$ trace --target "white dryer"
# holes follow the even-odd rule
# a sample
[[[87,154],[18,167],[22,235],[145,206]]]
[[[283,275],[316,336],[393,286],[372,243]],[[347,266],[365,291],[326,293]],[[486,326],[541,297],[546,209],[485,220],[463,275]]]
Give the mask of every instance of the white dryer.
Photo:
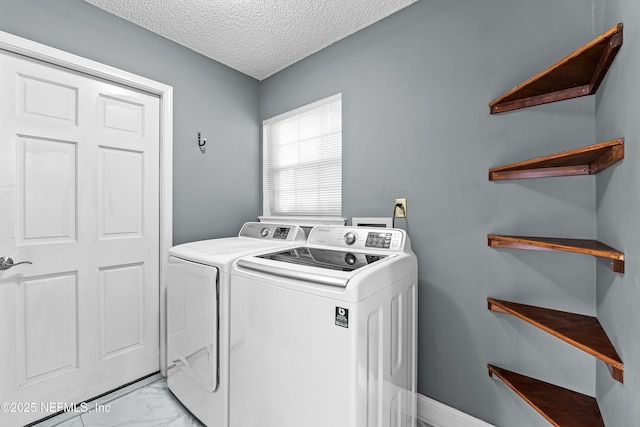
[[[215,239],[182,244],[170,249],[167,282],[167,383],[170,390],[192,414],[209,427],[229,427],[229,280],[232,263],[238,258],[252,253],[289,248],[305,243],[305,232],[298,226],[250,222],[243,225],[238,237]]]
[[[242,257],[234,265],[231,281],[231,345],[230,422],[232,427],[371,427],[375,426],[414,427],[416,423],[416,337],[417,261],[405,231],[398,229],[360,228],[336,226],[320,226],[312,229],[306,245]]]

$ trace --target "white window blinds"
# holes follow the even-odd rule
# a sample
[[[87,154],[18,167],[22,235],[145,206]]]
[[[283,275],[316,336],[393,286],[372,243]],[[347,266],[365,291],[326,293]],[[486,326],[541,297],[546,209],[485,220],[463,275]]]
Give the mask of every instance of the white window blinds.
[[[265,216],[323,216],[337,217],[341,216],[342,160],[342,124],[341,93],[264,121],[263,126],[263,208]]]

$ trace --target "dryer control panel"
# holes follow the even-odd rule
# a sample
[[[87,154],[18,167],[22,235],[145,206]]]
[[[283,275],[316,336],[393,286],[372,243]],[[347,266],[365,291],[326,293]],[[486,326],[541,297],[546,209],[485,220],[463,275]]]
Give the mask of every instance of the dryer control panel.
[[[293,225],[269,223],[251,222],[246,222],[239,233],[239,237],[246,237],[260,239],[280,241],[302,241],[306,240],[304,231],[299,226]]]
[[[386,251],[402,251],[406,243],[406,232],[400,229],[369,227],[322,226],[315,226],[310,233],[307,242],[310,244],[334,247],[339,248],[362,249],[372,249]]]

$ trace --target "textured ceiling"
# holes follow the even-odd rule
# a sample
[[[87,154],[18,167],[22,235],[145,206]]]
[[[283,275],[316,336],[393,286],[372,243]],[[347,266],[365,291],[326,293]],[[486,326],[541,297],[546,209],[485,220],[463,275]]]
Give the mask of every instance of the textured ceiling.
[[[135,0],[83,0],[89,3],[167,38],[250,76],[261,80],[343,38],[413,3],[418,0]]]

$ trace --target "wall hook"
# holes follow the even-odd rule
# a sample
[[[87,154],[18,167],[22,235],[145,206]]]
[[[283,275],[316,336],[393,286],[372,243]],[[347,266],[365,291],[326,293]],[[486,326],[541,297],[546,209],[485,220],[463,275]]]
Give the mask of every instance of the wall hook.
[[[200,132],[198,132],[198,144],[200,149],[202,153],[205,153],[206,149],[205,147],[206,143],[206,138],[204,138],[202,137]]]

